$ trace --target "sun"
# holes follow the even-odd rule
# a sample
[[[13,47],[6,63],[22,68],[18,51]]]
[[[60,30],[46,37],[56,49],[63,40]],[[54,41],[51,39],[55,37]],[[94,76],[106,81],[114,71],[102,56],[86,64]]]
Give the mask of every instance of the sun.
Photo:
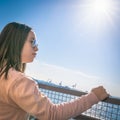
[[[80,12],[77,12],[77,16],[78,24],[80,23],[80,25],[78,26],[82,27],[83,25],[84,29],[86,26],[86,28],[91,30],[94,29],[101,31],[106,27],[107,29],[110,26],[115,26],[115,22],[114,20],[116,16],[119,16],[119,3],[120,5],[119,1],[115,0],[84,0],[81,4],[80,2],[78,9],[76,9]]]
[[[107,1],[109,0],[96,0],[94,1],[92,7],[93,5],[93,10],[97,12],[95,13],[103,13],[103,14],[110,11],[112,8],[112,2],[109,1],[111,0]]]
[[[91,17],[92,17],[100,22],[101,21],[102,22],[107,21],[111,21],[113,18],[112,14],[113,16],[113,12],[115,12],[115,6],[113,5],[115,5],[113,1],[111,0],[93,0],[93,3],[92,1],[89,9],[88,7],[88,10],[91,11],[87,13],[91,15]]]

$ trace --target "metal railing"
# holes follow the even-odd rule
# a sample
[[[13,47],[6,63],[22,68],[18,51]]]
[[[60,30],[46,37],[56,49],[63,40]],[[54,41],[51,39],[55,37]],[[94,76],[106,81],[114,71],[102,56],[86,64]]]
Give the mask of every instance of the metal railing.
[[[120,98],[110,97],[106,99],[107,100],[102,101],[97,104],[93,105],[92,108],[91,108],[80,115],[74,118],[71,119],[74,120],[120,120]],[[81,96],[81,95],[85,95],[87,93],[79,91],[78,91],[70,88],[66,86],[66,87],[61,86],[46,82],[37,81],[41,92],[42,92],[50,98],[52,102],[56,104],[72,100]]]

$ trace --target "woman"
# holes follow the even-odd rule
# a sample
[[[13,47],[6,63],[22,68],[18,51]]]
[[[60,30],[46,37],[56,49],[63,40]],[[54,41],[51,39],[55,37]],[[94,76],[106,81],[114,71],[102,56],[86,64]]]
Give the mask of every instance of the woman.
[[[68,102],[60,104],[54,104],[44,95],[40,92],[38,87],[34,80],[26,75],[24,74],[25,68],[26,63],[32,62],[35,57],[38,50],[38,48],[36,42],[36,38],[35,34],[32,29],[32,28],[24,24],[13,22],[8,24],[3,28],[3,29],[0,34],[0,120],[27,120],[29,117],[29,115],[35,116],[37,119],[44,120],[66,120],[72,117],[76,116],[90,108],[91,106],[108,97],[108,95],[104,88],[101,86],[92,89],[90,93],[70,102]]]

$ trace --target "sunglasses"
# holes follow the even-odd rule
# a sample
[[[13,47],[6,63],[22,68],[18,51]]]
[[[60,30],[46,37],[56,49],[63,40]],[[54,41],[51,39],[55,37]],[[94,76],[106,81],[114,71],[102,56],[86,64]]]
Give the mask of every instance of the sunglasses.
[[[37,40],[33,40],[32,42],[32,46],[33,48],[38,46]]]

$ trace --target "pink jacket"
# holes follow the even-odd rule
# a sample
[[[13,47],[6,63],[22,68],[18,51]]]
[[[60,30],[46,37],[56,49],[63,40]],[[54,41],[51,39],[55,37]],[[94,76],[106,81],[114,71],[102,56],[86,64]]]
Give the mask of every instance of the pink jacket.
[[[28,77],[24,74],[20,72],[18,72],[11,68],[9,71],[8,75],[8,79],[6,80],[5,81],[3,77],[0,78],[0,120],[27,120],[30,114],[36,117],[40,120],[66,120],[70,118],[78,115],[88,109],[93,105],[99,102],[98,98],[92,92],[87,95],[81,97],[73,101],[60,104],[53,104],[44,94],[40,92],[38,87],[35,81]]]

